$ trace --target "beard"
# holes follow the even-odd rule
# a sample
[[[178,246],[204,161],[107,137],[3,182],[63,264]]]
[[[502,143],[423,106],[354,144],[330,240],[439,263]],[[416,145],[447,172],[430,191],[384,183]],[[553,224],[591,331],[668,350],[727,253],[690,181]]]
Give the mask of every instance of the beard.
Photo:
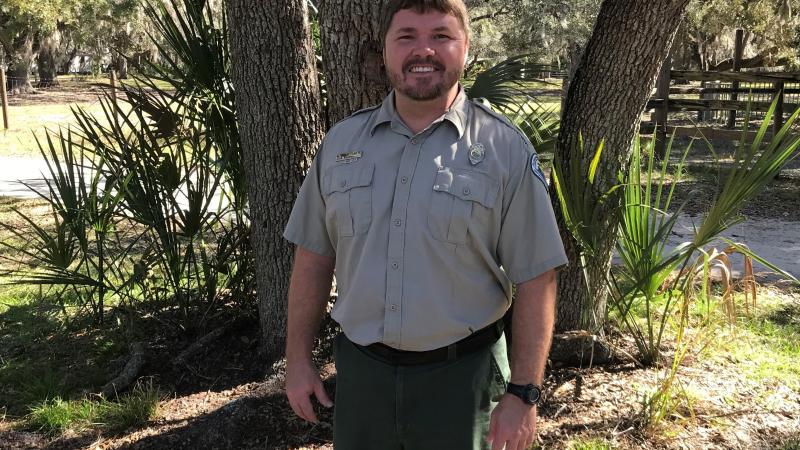
[[[400,73],[387,68],[387,73],[390,83],[393,88],[407,97],[417,101],[427,101],[439,98],[448,92],[459,80],[463,72],[463,67],[458,67],[454,69],[446,69],[443,64],[430,58],[412,60],[405,63]],[[416,64],[432,64],[436,71],[425,77],[415,77],[414,81],[409,81],[407,76],[409,72],[410,67]]]

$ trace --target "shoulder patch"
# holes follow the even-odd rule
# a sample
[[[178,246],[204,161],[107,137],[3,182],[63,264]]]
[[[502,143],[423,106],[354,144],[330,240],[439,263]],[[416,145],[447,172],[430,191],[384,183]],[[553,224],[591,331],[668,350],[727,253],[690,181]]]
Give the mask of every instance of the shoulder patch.
[[[534,176],[542,182],[546,189],[548,188],[548,184],[545,176],[539,164],[539,160],[537,152],[533,152],[531,158],[531,162],[530,162],[532,173],[533,171]]]

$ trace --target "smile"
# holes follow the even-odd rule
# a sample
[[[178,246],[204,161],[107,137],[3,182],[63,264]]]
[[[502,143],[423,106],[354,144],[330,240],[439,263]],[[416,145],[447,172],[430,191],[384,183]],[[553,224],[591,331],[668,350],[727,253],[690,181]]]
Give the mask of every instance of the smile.
[[[409,71],[413,73],[427,73],[435,71],[435,68],[431,66],[412,66]]]

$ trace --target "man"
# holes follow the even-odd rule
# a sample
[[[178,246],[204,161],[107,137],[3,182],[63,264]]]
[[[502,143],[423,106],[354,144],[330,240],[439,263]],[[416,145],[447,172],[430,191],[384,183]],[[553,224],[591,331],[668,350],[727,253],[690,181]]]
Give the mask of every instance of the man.
[[[503,118],[467,99],[459,84],[469,45],[468,17],[462,0],[389,0],[382,30],[385,68],[394,89],[380,106],[359,112],[334,126],[328,133],[303,184],[284,235],[298,246],[290,285],[287,351],[287,395],[294,412],[304,419],[317,422],[310,396],[329,408],[333,405],[311,360],[312,346],[326,305],[334,269],[339,295],[331,313],[343,330],[335,344],[337,379],[333,445],[339,450],[360,449],[524,449],[534,441],[536,421],[536,404],[551,336],[555,297],[555,268],[567,263],[536,156],[526,138]],[[513,282],[517,285],[510,373],[501,325],[511,300]]]

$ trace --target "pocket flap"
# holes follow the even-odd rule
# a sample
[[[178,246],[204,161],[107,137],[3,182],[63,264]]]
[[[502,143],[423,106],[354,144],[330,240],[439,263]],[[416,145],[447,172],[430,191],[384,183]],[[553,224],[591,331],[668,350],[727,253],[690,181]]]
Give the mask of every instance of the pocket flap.
[[[499,192],[499,184],[487,175],[482,173],[448,167],[444,167],[438,171],[433,189],[442,192],[446,192],[463,200],[477,202],[487,208],[492,208],[494,205]]]
[[[336,192],[345,192],[353,188],[368,186],[372,184],[374,168],[374,164],[370,163],[363,163],[359,164],[346,164],[335,166],[328,170],[324,184],[325,188],[323,193],[326,195]]]

